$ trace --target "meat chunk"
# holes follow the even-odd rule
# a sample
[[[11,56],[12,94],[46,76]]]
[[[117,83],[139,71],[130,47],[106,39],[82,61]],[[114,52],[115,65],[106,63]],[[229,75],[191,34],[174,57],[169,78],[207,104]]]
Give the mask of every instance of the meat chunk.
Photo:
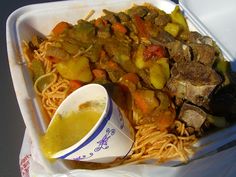
[[[193,32],[189,32],[188,37],[188,42],[191,43],[206,44],[211,45],[209,46],[213,46],[214,42],[209,36],[203,36],[199,33],[195,31],[191,31]]]
[[[194,58],[194,60],[199,61],[199,62],[204,64],[207,65],[212,66],[214,62],[216,57],[215,56],[216,53],[214,47],[211,46],[207,44],[203,44],[191,43],[190,45],[192,49]]]
[[[184,121],[187,125],[188,126],[192,127],[196,130],[199,130],[207,118],[207,113],[206,113],[200,108],[196,106],[186,103],[184,103],[182,107],[179,115],[179,119]]]
[[[201,41],[202,35],[199,33],[195,31],[192,31],[188,33],[188,42],[193,43],[203,43]]]
[[[211,67],[207,66],[195,61],[184,61],[186,62],[175,63],[171,70],[171,77],[168,81],[167,83],[167,87],[171,93],[173,95],[177,97],[178,98],[186,99],[199,106],[201,106],[208,102],[208,98],[210,94],[218,84],[220,84],[222,80],[220,76]]]
[[[175,38],[169,33],[165,31],[160,29],[160,30],[157,36],[156,37],[151,39],[151,42],[154,44],[158,44],[165,45],[165,44],[170,42],[175,41]]]
[[[136,15],[141,16],[139,17],[144,17],[148,14],[149,10],[147,7],[143,6],[134,6],[127,11],[128,15],[130,15],[132,17]]]
[[[171,23],[171,19],[169,15],[162,13],[164,14],[159,14],[158,17],[155,18],[155,24],[158,26],[162,27],[166,26],[170,21]]]
[[[116,23],[117,21],[118,23],[118,18],[114,12],[109,11],[105,9],[103,11],[105,14],[105,16],[101,17],[104,19],[108,21],[112,24]]]
[[[191,59],[190,47],[184,44],[179,41],[171,41],[173,42],[169,42],[166,46],[168,50],[170,57],[171,58],[176,62],[185,61],[190,61]]]
[[[120,20],[120,22],[126,22],[130,21],[130,16],[123,12],[119,12],[117,15]]]

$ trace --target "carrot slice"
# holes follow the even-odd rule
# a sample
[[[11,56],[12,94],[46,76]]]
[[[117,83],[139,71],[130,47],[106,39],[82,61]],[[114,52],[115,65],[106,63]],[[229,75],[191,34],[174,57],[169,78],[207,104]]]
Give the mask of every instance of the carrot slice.
[[[79,81],[75,80],[70,80],[69,84],[70,88],[70,92],[72,92],[77,89],[81,87],[82,85],[83,87],[83,83]]]
[[[152,112],[155,108],[159,106],[159,101],[155,96],[155,92],[151,90],[137,90],[133,92],[133,94],[134,102],[137,107],[138,108],[142,111],[143,115],[146,115]]]
[[[106,26],[108,22],[104,19],[100,18],[99,18],[95,20],[95,26],[98,27],[105,27]]]
[[[135,91],[133,94],[135,104],[136,104],[139,109],[141,109],[141,110],[144,114],[149,112],[149,106],[145,100],[142,94],[141,95],[139,91]]]
[[[110,59],[107,63],[107,65],[109,68],[110,69],[115,70],[119,69],[119,65],[115,62],[111,60]]]
[[[54,27],[52,31],[54,35],[58,35],[62,33],[63,32],[65,32],[63,31],[69,28],[70,28],[71,25],[68,23],[63,21],[61,22],[60,22]]]
[[[129,73],[125,74],[123,77],[122,75],[122,80],[126,80],[131,82],[135,84],[138,84],[139,80],[138,76],[134,73]]]
[[[115,23],[112,25],[112,29],[115,31],[117,31],[121,33],[125,34],[127,31],[126,27],[120,23]]]
[[[95,78],[101,78],[99,79],[103,78],[106,78],[106,72],[104,70],[100,69],[93,69],[92,72]]]

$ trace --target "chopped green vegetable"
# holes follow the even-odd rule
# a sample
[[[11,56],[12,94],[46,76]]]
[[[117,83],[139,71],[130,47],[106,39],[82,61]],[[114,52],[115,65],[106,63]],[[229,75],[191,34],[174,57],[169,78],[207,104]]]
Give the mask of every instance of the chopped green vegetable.
[[[41,92],[47,87],[50,85],[48,84],[50,84],[56,80],[56,76],[55,73],[49,73],[42,76],[43,77],[38,78],[36,82],[35,81],[35,86],[38,91]]]
[[[70,59],[70,54],[66,52],[66,51],[61,48],[52,46],[51,46],[47,48],[46,52],[46,56],[55,58],[61,60],[66,60]]]
[[[156,96],[158,99],[160,103],[159,107],[157,108],[160,110],[168,110],[171,104],[171,100],[169,96],[164,92],[160,91],[159,90],[156,94]]]
[[[85,56],[89,58],[91,62],[95,62],[99,59],[102,47],[100,44],[96,43],[92,45],[91,46],[87,52],[86,51]]]
[[[79,20],[77,25],[75,25],[75,26],[71,31],[73,32],[74,36],[77,40],[79,40],[83,42],[87,42],[92,40],[95,36],[95,28],[92,24],[87,21],[81,20]]]
[[[68,52],[70,54],[75,55],[79,50],[79,48],[78,44],[75,44],[65,41],[62,43],[62,45],[66,52]]]
[[[34,59],[32,61],[32,65],[33,79],[35,81],[42,75],[45,73],[44,69],[43,64],[40,60]]]

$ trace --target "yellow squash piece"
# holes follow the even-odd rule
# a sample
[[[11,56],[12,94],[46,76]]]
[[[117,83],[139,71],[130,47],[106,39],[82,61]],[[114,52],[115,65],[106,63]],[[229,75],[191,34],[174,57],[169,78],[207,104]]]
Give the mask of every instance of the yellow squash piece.
[[[179,6],[176,6],[174,10],[175,11],[172,11],[170,15],[172,22],[177,24],[181,25],[184,31],[189,31],[187,23],[185,18],[181,12]]]
[[[169,80],[170,74],[169,63],[168,58],[162,58],[158,59],[156,63],[160,64],[162,67],[164,74],[167,80],[168,78]]]
[[[165,85],[167,81],[170,76],[170,72],[169,68],[168,59],[166,58],[160,58],[152,67],[151,66],[149,71],[150,73],[150,81],[153,86],[157,89],[162,89]]]
[[[91,72],[88,58],[81,56],[77,58],[73,58],[69,60],[65,61],[63,61],[57,64],[56,67],[57,70],[62,76],[63,77],[70,80],[78,80],[84,82],[89,82],[91,81],[93,77]]]
[[[168,23],[164,28],[165,31],[169,33],[173,36],[175,37],[179,34],[180,28],[181,27],[177,24],[173,23]]]
[[[145,64],[143,56],[144,46],[145,45],[139,45],[137,51],[135,58],[135,63],[136,67],[138,67],[140,69],[144,68]]]

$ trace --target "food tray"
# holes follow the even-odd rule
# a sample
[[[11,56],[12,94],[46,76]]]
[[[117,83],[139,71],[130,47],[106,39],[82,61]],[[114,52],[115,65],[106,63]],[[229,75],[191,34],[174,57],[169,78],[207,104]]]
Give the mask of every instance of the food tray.
[[[9,64],[13,83],[19,107],[28,132],[35,146],[38,147],[39,144],[38,139],[39,135],[43,133],[46,128],[45,122],[43,122],[43,114],[34,92],[32,82],[23,56],[22,47],[22,42],[23,40],[27,41],[31,39],[32,35],[48,35],[53,27],[60,21],[66,21],[70,23],[75,24],[78,19],[82,19],[88,14],[91,9],[95,10],[94,18],[99,17],[102,13],[102,9],[108,9],[112,11],[120,11],[131,7],[135,2],[131,0],[118,0],[120,1],[112,0],[107,1],[105,0],[96,0],[98,1],[89,0],[85,1],[80,0],[76,1],[65,1],[37,4],[25,6],[14,11],[9,17],[7,21],[6,31],[7,39],[7,47],[9,60]],[[228,128],[209,135],[200,139],[195,145],[199,150],[191,160],[200,158],[212,152],[217,152],[217,149],[236,139],[236,126],[232,126]],[[58,159],[56,163],[51,163],[43,157],[40,151],[38,151],[38,158],[41,163],[48,171],[55,172],[65,172],[71,169],[62,161]],[[134,4],[142,4],[145,2],[150,3],[154,5],[168,13],[170,13],[174,8],[176,4],[167,0],[137,0]],[[188,21],[191,30],[201,29],[199,28],[198,23]],[[172,166],[180,163],[178,162],[171,162],[166,165],[168,166]]]

